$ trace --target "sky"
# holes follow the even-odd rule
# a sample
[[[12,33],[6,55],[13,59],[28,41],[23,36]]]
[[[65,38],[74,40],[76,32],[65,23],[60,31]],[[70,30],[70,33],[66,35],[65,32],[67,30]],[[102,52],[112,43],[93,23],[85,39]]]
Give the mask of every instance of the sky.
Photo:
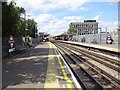
[[[17,3],[17,7],[18,6],[25,8],[27,16],[28,15],[30,15],[31,16],[27,18],[33,18],[37,23],[37,27],[38,25],[39,32],[43,32],[48,33],[52,35],[58,35],[63,33],[67,31],[69,27],[69,23],[74,22],[82,22],[85,20],[97,20],[99,28],[102,28],[102,31],[104,31],[106,27],[109,30],[107,31],[112,31],[116,29],[118,26],[118,1],[120,0],[13,0]],[[12,0],[7,0],[10,1]]]

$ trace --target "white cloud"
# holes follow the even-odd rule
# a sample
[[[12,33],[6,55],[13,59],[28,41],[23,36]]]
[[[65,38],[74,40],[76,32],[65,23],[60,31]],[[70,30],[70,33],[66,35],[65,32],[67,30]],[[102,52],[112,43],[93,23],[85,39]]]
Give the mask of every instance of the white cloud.
[[[120,0],[14,0],[12,1],[16,1],[17,5],[23,7],[29,12],[33,12],[35,10],[39,10],[43,12],[47,12],[53,10],[61,9],[72,10],[88,10],[88,8],[82,6],[87,2],[117,2]],[[9,2],[13,0],[8,0]]]
[[[98,21],[100,17],[100,15],[98,15],[94,17],[93,20],[97,20]]]
[[[40,14],[36,19],[37,22],[41,22],[46,23],[49,21],[51,21],[55,19],[55,17],[53,15],[49,14]]]
[[[30,16],[33,16],[35,20],[38,24],[38,28],[39,27],[41,32],[45,32],[49,33],[53,35],[57,35],[62,33],[66,31],[67,31],[68,27],[70,22],[79,22],[84,20],[84,17],[82,16],[65,16],[61,19],[57,19],[57,17],[56,17],[51,14],[42,14],[48,12],[52,10],[58,10],[62,9],[69,10],[88,10],[88,8],[82,6],[87,2],[93,2],[91,1],[98,2],[102,2],[101,0],[17,0],[17,5],[23,7],[24,7],[27,12],[28,13],[32,15]],[[98,21],[99,23],[99,27],[106,28],[106,27],[109,28],[113,28],[117,27],[117,22],[108,22],[100,21],[100,15],[97,15],[94,17],[90,19],[94,19]],[[34,11],[35,11],[39,10],[43,12],[40,15],[36,16],[35,17]],[[108,3],[108,0],[107,0],[102,1],[104,2],[107,1]],[[113,0],[109,0],[110,3]],[[116,1],[118,0],[114,0]]]
[[[17,0],[16,2],[18,6],[24,7],[27,11],[30,11],[39,10],[43,12],[46,12],[52,10],[60,9],[73,10],[86,10],[88,9],[82,6],[85,2],[89,1],[87,0]]]
[[[38,25],[40,28],[40,32],[45,32],[49,33],[53,35],[57,35],[67,31],[69,27],[69,23],[74,21],[77,22],[83,21],[83,17],[77,16],[66,16],[60,20],[59,20],[54,16],[50,14],[41,14],[37,17],[35,18],[37,19],[35,19],[38,24]]]
[[[106,27],[110,33],[112,31],[115,30],[118,26],[118,21],[113,21],[115,22],[110,21],[112,22],[108,21],[101,21],[100,19],[100,15],[95,15],[97,16],[93,17],[93,20],[96,20],[98,23],[98,27],[103,29],[102,30],[102,31],[106,31]]]
[[[83,19],[83,17],[77,16],[65,16],[64,18],[65,20],[69,20],[72,21],[70,20],[75,21],[82,21]]]
[[[109,32],[113,31],[118,28],[118,21],[113,22],[109,22],[101,21],[99,23],[99,27],[101,27],[103,32],[104,31],[105,31],[107,27],[107,29],[108,33]]]
[[[84,21],[84,18],[80,16],[66,16],[60,20],[59,20],[54,16],[50,14],[43,14],[39,15],[36,19],[37,23],[38,21],[38,25],[40,28],[40,32],[46,32],[52,35],[57,35],[62,34],[62,33],[67,31],[69,27],[69,23],[72,22],[79,22]],[[99,19],[100,15],[96,15],[96,16],[92,18],[97,20],[98,23],[99,21],[99,27],[101,27],[104,32],[106,27],[108,30],[109,31],[111,31],[115,29],[116,27],[117,29],[118,24],[117,20],[116,22],[108,22],[100,21]]]

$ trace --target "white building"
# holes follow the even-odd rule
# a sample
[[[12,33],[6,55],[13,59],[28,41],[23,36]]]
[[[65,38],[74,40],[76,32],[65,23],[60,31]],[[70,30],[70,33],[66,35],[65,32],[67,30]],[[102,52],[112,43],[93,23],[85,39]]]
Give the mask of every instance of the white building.
[[[77,35],[82,35],[93,34],[97,34],[98,32],[98,22],[95,21],[97,20],[84,20],[84,22],[72,22],[69,24],[69,28],[73,27],[77,32]]]

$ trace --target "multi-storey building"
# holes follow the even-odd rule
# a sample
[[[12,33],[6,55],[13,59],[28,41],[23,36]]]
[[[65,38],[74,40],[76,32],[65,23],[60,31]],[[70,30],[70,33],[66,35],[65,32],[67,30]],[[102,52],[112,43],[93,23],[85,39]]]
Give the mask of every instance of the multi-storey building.
[[[77,32],[77,35],[81,35],[92,34],[97,34],[98,32],[98,22],[95,21],[97,20],[84,20],[84,22],[73,22],[69,24],[69,28],[73,27]]]

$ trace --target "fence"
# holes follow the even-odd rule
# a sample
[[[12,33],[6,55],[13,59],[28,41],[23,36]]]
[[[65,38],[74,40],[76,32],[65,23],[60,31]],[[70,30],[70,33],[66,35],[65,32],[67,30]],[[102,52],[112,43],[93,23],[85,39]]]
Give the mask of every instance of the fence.
[[[73,36],[73,41],[81,42],[92,43],[97,43],[106,44],[106,40],[107,34],[105,33],[98,33],[100,34],[95,34],[83,35]],[[117,45],[118,44],[120,43],[119,36],[120,33],[116,32],[114,33],[110,33],[111,37],[112,35],[113,40],[113,44]]]
[[[3,37],[2,40],[2,58],[8,57],[9,55],[9,42],[8,44],[9,40],[9,37]],[[17,51],[25,49],[25,37],[14,37],[14,40],[15,44],[14,42],[15,46],[15,50]],[[33,38],[29,37],[30,41],[30,43],[28,40],[28,36],[27,38],[27,42],[29,42],[30,46],[32,43],[32,45],[36,45],[40,43],[41,41],[42,40],[38,37],[39,38]]]
[[[3,37],[2,40],[2,58],[8,57],[9,55],[9,37]],[[15,44],[14,42],[15,46],[16,51],[17,50],[20,50],[24,48],[25,48],[25,44],[22,37],[14,37]]]

